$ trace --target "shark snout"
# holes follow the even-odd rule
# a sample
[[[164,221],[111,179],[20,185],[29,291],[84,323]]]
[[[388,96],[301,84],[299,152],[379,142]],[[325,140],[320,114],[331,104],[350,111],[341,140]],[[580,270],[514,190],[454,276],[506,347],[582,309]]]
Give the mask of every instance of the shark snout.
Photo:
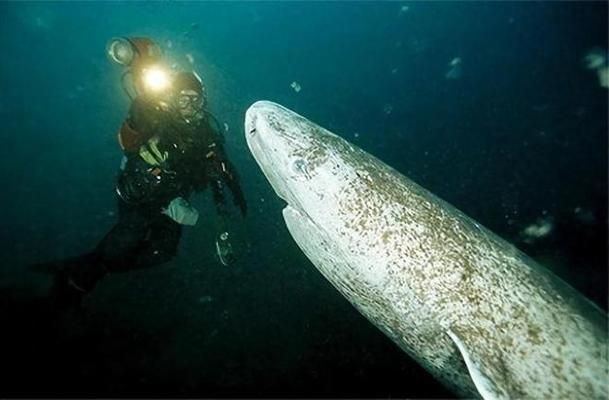
[[[256,109],[252,108],[253,106],[247,109],[245,120],[245,129],[246,137],[248,138],[255,135],[257,130],[256,127],[256,123],[258,118],[258,114]]]
[[[245,124],[246,136],[248,139],[252,137],[260,135],[260,128],[259,124],[265,121],[266,117],[275,109],[278,108],[276,104],[269,101],[262,100],[254,103],[247,109],[245,119]]]

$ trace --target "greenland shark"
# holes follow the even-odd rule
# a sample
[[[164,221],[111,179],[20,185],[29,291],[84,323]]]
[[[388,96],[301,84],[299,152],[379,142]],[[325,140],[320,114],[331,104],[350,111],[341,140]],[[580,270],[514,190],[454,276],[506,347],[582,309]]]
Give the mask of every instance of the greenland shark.
[[[460,396],[490,399],[534,398],[553,399],[607,399],[609,390],[607,315],[573,288],[510,244],[458,210],[370,154],[283,106],[267,101],[258,101],[246,111],[245,134],[250,151],[278,196],[288,204],[282,211],[287,228],[300,248],[320,272],[355,308],[440,381]]]

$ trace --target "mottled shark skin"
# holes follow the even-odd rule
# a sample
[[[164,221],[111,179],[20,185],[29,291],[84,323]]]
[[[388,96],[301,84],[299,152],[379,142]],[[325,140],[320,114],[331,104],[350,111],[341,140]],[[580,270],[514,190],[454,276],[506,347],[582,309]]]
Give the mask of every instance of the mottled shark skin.
[[[283,215],[289,231],[299,246],[325,278],[368,319],[439,380],[460,396],[490,398],[607,399],[609,390],[607,315],[571,287],[510,244],[458,210],[371,155],[303,117],[275,103],[259,100],[248,109],[245,120],[245,135],[252,154],[279,197],[287,202]]]

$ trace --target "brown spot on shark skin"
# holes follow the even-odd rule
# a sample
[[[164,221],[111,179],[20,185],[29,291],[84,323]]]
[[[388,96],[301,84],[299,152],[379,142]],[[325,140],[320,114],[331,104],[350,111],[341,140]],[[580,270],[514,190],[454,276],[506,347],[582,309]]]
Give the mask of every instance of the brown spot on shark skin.
[[[528,340],[532,343],[538,345],[543,343],[543,339],[540,336],[540,328],[534,325],[530,325],[528,328],[527,332],[528,336]]]
[[[383,242],[383,244],[385,244],[389,243],[389,237],[391,236],[391,232],[390,231],[386,231],[381,235],[381,239]]]

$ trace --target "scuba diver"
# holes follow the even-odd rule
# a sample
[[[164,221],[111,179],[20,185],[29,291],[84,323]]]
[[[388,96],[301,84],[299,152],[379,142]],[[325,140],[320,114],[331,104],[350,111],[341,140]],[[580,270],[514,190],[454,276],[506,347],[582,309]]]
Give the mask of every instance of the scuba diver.
[[[244,218],[247,212],[247,204],[239,183],[237,172],[227,157],[217,121],[207,109],[207,95],[201,80],[195,72],[179,72],[171,79],[157,77],[157,69],[137,68],[139,75],[134,77],[136,90],[128,115],[118,132],[118,140],[124,154],[119,171],[116,187],[118,207],[118,221],[91,252],[74,258],[36,265],[34,269],[53,273],[55,279],[50,293],[59,307],[79,306],[84,295],[92,291],[98,281],[108,274],[149,267],[167,262],[176,255],[183,225],[196,225],[199,213],[188,201],[191,194],[210,188],[222,225],[216,241],[216,249],[222,264],[227,265],[231,262],[232,252],[228,233],[224,222],[228,214],[225,196],[225,188],[231,191],[234,204],[239,208]],[[149,93],[140,86],[145,84],[142,77],[143,72],[152,72],[153,82],[164,88],[161,92]],[[150,54],[137,47],[138,39],[120,39],[135,52]],[[150,46],[150,40],[144,44]]]

